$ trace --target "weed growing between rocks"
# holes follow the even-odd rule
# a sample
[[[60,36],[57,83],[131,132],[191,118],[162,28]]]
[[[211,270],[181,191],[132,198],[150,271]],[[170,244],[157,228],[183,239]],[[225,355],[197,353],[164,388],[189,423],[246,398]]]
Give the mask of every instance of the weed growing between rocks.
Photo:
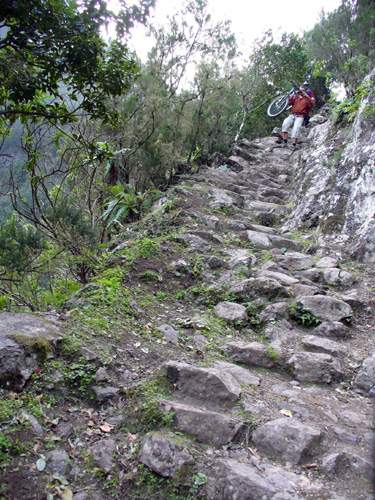
[[[305,310],[297,303],[293,303],[288,306],[290,317],[303,326],[308,327],[313,327],[318,326],[321,322],[321,320],[310,312]]]

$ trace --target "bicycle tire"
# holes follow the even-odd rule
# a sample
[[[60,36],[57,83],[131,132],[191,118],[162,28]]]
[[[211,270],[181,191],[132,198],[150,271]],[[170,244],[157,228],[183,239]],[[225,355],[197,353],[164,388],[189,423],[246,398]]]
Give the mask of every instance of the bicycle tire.
[[[281,95],[283,96],[279,96],[273,100],[270,104],[267,109],[267,115],[270,117],[275,117],[279,115],[284,111],[285,111],[288,105],[288,95]]]

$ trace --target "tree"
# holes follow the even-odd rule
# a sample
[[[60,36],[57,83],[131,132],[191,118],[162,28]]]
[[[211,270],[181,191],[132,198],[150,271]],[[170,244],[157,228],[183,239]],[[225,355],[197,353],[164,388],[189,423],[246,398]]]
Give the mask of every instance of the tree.
[[[118,34],[123,37],[135,18],[144,18],[155,0],[142,0],[140,6],[130,9],[122,2],[124,8],[116,15],[109,11],[104,0],[68,0],[3,0],[0,10],[0,113],[3,127],[20,117],[29,118],[43,118],[53,122],[64,123],[73,120],[79,110],[102,120],[110,119],[105,103],[108,97],[123,94],[130,86],[137,69],[136,63],[120,36],[108,44],[103,39],[100,33],[101,28],[111,23],[115,23]]]
[[[348,94],[352,95],[357,85],[371,69],[375,63],[375,3],[371,0],[342,0],[341,5],[334,11],[328,14],[323,13],[319,22],[305,36],[308,54],[314,66],[314,73],[327,77],[328,81],[336,80],[344,85]]]

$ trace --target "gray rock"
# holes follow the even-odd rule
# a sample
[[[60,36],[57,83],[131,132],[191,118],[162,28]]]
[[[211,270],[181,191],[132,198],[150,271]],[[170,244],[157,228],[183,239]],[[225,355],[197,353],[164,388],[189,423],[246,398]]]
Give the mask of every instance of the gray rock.
[[[329,296],[323,295],[315,295],[311,296],[306,296],[299,299],[297,306],[301,308],[301,310],[308,312],[321,320],[332,321],[349,320],[352,316],[352,310],[350,306],[344,302]]]
[[[232,360],[250,366],[258,366],[267,368],[271,368],[274,364],[272,357],[272,352],[269,347],[264,344],[257,342],[252,342],[248,343],[239,341],[233,341],[227,343],[224,347],[225,352],[227,353]]]
[[[365,359],[357,375],[354,380],[353,384],[355,389],[359,392],[366,394],[372,393],[375,387],[375,353]]]
[[[279,467],[274,466],[270,464],[252,463],[242,463],[232,459],[219,460],[209,478],[208,487],[208,500],[269,500],[273,499],[286,500],[296,500],[302,497],[296,496],[296,491],[300,480],[298,476]]]
[[[209,343],[208,339],[204,336],[200,334],[195,334],[192,339],[192,342],[196,349],[200,351],[204,351],[206,348],[208,343]]]
[[[225,267],[226,264],[224,260],[216,256],[212,255],[207,258],[207,263],[211,270],[212,269],[218,269],[224,267]]]
[[[96,397],[97,401],[102,402],[112,399],[118,396],[119,392],[119,389],[115,387],[109,386],[93,386],[92,389]]]
[[[318,337],[314,335],[310,335],[308,336],[304,336],[302,340],[302,344],[308,351],[315,352],[320,352],[335,355],[344,354],[345,348],[336,342],[325,338]]]
[[[280,272],[270,271],[266,271],[259,275],[267,278],[276,279],[281,285],[288,286],[294,285],[298,283],[298,279],[292,277],[286,274]]]
[[[199,441],[205,443],[209,443],[216,446],[221,446],[234,440],[240,434],[244,427],[242,422],[238,419],[221,413],[192,406],[174,401],[170,401],[162,400],[160,403],[163,410],[167,412],[172,412],[174,416],[173,426],[180,432],[184,432],[193,436]]]
[[[170,268],[177,276],[184,275],[189,275],[191,272],[191,265],[184,259],[179,259],[170,263]]]
[[[39,437],[43,436],[44,432],[43,428],[38,421],[35,416],[25,412],[23,412],[22,416],[28,420],[31,426],[33,433]]]
[[[164,340],[168,343],[175,345],[178,345],[179,335],[178,331],[173,328],[173,327],[167,324],[163,324],[159,326],[156,329],[164,335]]]
[[[371,481],[373,478],[373,464],[368,460],[360,456],[349,451],[341,451],[339,452],[329,454],[323,457],[320,469],[322,472],[329,476],[343,478],[347,480],[348,476],[357,477],[363,477]]]
[[[255,264],[257,258],[252,254],[250,250],[246,249],[241,249],[234,248],[236,249],[230,249],[225,252],[230,256],[230,258],[227,264],[230,270],[240,266],[244,266],[248,267]]]
[[[259,317],[262,322],[276,321],[282,319],[289,317],[289,306],[288,302],[276,302],[269,305],[260,313]]]
[[[92,445],[89,449],[94,465],[101,470],[107,473],[109,473],[113,467],[114,462],[114,458],[113,456],[116,449],[116,442],[111,438],[106,438],[99,441]]]
[[[313,329],[312,334],[327,337],[331,337],[343,339],[344,338],[348,338],[350,335],[350,330],[347,326],[342,323],[338,321],[326,321],[328,322],[323,322],[315,328]]]
[[[74,429],[72,424],[68,422],[61,421],[57,426],[55,431],[57,435],[63,438],[69,438],[74,433]]]
[[[288,292],[286,288],[281,285],[277,280],[264,277],[259,277],[257,278],[249,278],[233,285],[232,286],[229,291],[237,297],[243,300],[253,299],[259,297],[259,295],[264,296],[269,298],[286,297],[288,296]]]
[[[163,434],[158,432],[153,432],[146,435],[143,440],[141,447],[139,459],[142,463],[158,474],[164,477],[172,477],[195,462],[191,454],[185,446],[181,445],[175,436],[167,434]]]
[[[177,241],[180,241],[184,243],[189,247],[191,251],[202,252],[202,253],[211,251],[211,245],[205,240],[199,236],[198,236],[194,234],[186,233],[176,237]]]
[[[29,379],[35,368],[46,355],[48,351],[53,351],[62,337],[60,330],[55,323],[34,314],[22,313],[14,313],[0,312],[0,384],[10,389],[17,390],[21,390],[28,379]]]
[[[293,371],[295,378],[300,381],[321,383],[325,383],[329,384],[333,381],[341,379],[343,374],[339,361],[328,354],[307,352],[298,352],[289,359],[288,364]]]
[[[105,382],[109,380],[110,378],[109,374],[106,368],[104,367],[100,367],[97,371],[95,375],[95,381],[98,383]]]
[[[58,474],[64,477],[68,475],[71,469],[72,465],[71,461],[68,454],[64,449],[60,448],[56,448],[46,454],[46,467],[48,471],[54,474]]]
[[[215,306],[214,311],[215,315],[220,318],[228,322],[235,323],[244,323],[248,318],[247,314],[246,309],[243,305],[232,302],[225,301],[221,302]]]
[[[247,237],[250,242],[256,247],[262,249],[268,249],[272,248],[271,239],[270,241],[269,235],[268,235],[264,233],[250,230],[248,230],[247,233]]]
[[[322,277],[324,283],[329,285],[338,286],[342,286],[347,287],[353,285],[353,278],[352,274],[346,271],[342,270],[338,268],[328,268],[323,270]]]
[[[290,294],[298,299],[300,297],[306,296],[310,296],[318,293],[320,289],[316,286],[308,285],[299,283],[299,284],[294,285],[289,288]]]
[[[213,368],[204,368],[177,362],[169,361],[164,366],[168,380],[171,382],[179,393],[205,402],[211,402],[214,404],[222,404],[235,403],[239,398],[241,393],[241,389],[239,384],[232,374],[221,369]]]
[[[332,268],[336,267],[338,263],[338,259],[334,257],[324,257],[320,259],[315,263],[315,267],[320,268]]]
[[[311,256],[298,252],[287,252],[279,257],[277,259],[281,266],[289,270],[302,270],[310,268],[313,264],[313,260]]]
[[[234,198],[229,194],[229,192],[223,189],[215,188],[211,188],[209,192],[209,196],[211,199],[209,205],[213,208],[230,207],[234,206],[235,202]]]
[[[260,385],[260,378],[252,373],[248,370],[237,365],[220,361],[216,361],[213,366],[219,370],[223,370],[225,372],[229,373],[236,379],[239,384],[244,385],[252,385],[256,386]]]
[[[275,235],[270,235],[269,239],[270,239],[272,247],[282,249],[287,249],[293,251],[297,251],[297,252],[301,250],[302,246],[299,242],[286,238]]]
[[[302,423],[294,418],[290,418],[286,417],[277,419],[266,423],[256,429],[253,434],[252,438],[259,451],[263,452],[272,458],[286,463],[297,464],[303,463],[310,460],[316,452],[322,438],[321,431]]]

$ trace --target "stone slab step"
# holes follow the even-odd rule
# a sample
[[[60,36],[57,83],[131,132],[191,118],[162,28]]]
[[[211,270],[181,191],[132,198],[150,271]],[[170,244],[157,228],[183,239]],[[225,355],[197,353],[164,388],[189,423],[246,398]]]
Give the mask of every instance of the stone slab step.
[[[166,377],[180,395],[189,397],[201,402],[211,404],[217,406],[231,406],[239,400],[241,393],[241,388],[238,382],[229,371],[223,369],[213,368],[205,368],[181,362],[170,361],[162,365],[165,371]]]
[[[161,400],[160,405],[163,411],[173,413],[173,425],[175,429],[193,436],[199,441],[203,443],[208,443],[217,446],[221,446],[227,444],[240,436],[245,427],[241,420],[232,416],[183,403],[169,400]]]

